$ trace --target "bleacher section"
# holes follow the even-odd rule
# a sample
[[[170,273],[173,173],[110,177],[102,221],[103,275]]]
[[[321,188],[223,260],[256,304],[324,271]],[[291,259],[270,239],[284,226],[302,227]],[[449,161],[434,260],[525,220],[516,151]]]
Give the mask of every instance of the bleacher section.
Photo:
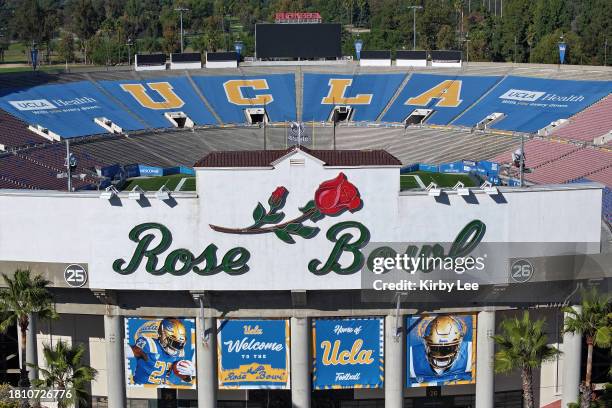
[[[375,121],[379,115],[387,105],[399,86],[405,78],[405,74],[371,74],[351,75],[317,74],[305,73],[303,84],[303,105],[302,120],[307,121],[328,121],[333,109],[337,105],[350,106],[353,110],[351,121]]]
[[[429,124],[445,125],[449,123],[475,102],[492,87],[502,79],[498,76],[456,76],[442,75],[412,74],[408,82],[382,119],[386,122],[402,122],[416,109],[430,109],[434,111],[424,121]]]
[[[295,78],[293,74],[284,74],[280,75],[242,76],[193,76],[192,79],[198,88],[211,104],[216,112],[224,123],[242,124],[246,122],[245,109],[254,108],[265,108],[270,121],[274,122],[295,121],[297,117],[296,108]]]
[[[528,132],[536,132],[553,122],[560,119],[566,119],[596,102],[609,94],[612,90],[612,81],[567,81],[509,76],[505,78],[485,97],[469,108],[456,120],[451,124],[462,126],[473,127],[492,113],[501,113],[505,115],[501,120],[491,125],[492,128],[511,131]]]
[[[565,183],[582,178],[587,178],[596,173],[612,166],[612,151],[587,147],[578,150],[567,155],[538,167],[531,172],[525,175],[526,180],[540,184],[546,184]]]
[[[117,102],[106,96],[90,82],[80,81],[70,83],[54,85],[43,85],[25,88],[0,89],[0,107],[31,125],[40,125],[65,138],[105,133],[104,129],[93,121],[97,117],[107,117],[126,131],[145,128],[127,112],[120,107]]]
[[[583,177],[611,185],[612,141],[602,140],[603,147],[593,147],[594,140],[612,130],[612,71],[601,68],[561,68],[482,64],[476,63],[464,68],[362,68],[354,66],[242,67],[235,69],[160,72],[108,71],[55,75],[46,73],[5,75],[0,78],[0,143],[8,152],[0,152],[0,188],[65,188],[66,181],[55,176],[64,170],[65,145],[28,131],[28,125],[39,125],[64,138],[72,138],[71,148],[90,184],[99,181],[94,175],[94,168],[117,164],[138,164],[163,167],[189,165],[212,150],[263,149],[263,130],[257,127],[239,127],[248,122],[247,110],[265,107],[270,124],[266,129],[267,148],[286,149],[288,129],[284,122],[303,120],[310,139],[306,147],[331,148],[334,144],[330,118],[335,106],[347,106],[353,110],[347,121],[337,127],[335,145],[340,149],[387,149],[405,164],[420,162],[436,164],[467,159],[507,162],[521,140],[511,132],[536,132],[558,119],[570,118],[569,122],[553,129],[547,139],[529,135],[526,144],[527,166],[533,170],[525,179],[537,183],[567,182]],[[176,125],[167,114],[185,114],[195,127],[189,131],[173,130]],[[416,109],[429,111],[424,119],[411,121],[407,130],[399,124]],[[111,134],[93,119],[107,118],[123,132]],[[498,112],[502,117],[479,130],[474,127],[488,115]],[[74,185],[82,189],[87,183],[76,180]],[[223,130],[219,125],[237,125]]]
[[[535,169],[547,163],[551,162],[569,154],[581,148],[581,146],[570,143],[565,143],[541,139],[527,140],[524,146],[525,156],[525,167],[531,169]],[[498,155],[490,160],[500,163],[507,163],[511,162],[511,155],[513,151],[511,150]]]
[[[130,80],[118,81],[100,81],[99,83],[106,91],[123,104],[132,112],[138,115],[148,128],[163,128],[175,126],[163,115],[168,112],[184,112],[196,125],[203,125],[218,124],[214,117],[191,85],[187,77],[161,77],[157,78],[137,81]]]
[[[558,128],[558,130],[552,132],[552,136],[559,138],[575,140],[580,140],[591,143],[612,131],[612,97],[608,96],[590,107],[570,118],[569,122]]]
[[[23,121],[18,119],[1,109],[0,110],[0,151],[7,150],[18,147],[43,143],[48,140],[28,130],[28,125]]]

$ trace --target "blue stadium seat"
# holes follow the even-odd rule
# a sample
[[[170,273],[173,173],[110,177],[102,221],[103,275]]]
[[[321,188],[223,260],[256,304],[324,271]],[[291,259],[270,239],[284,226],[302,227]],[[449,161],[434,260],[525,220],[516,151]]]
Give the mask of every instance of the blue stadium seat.
[[[303,95],[303,113],[302,117],[304,121],[324,121],[328,120],[335,105],[350,105],[354,110],[352,121],[375,121],[405,78],[405,74],[372,74],[350,75],[322,74],[304,74]],[[331,80],[336,80],[334,84]]]
[[[501,80],[500,76],[459,76],[441,75],[419,74],[415,73],[411,77],[397,98],[383,117],[383,121],[390,122],[402,122],[416,109],[431,109],[435,111],[424,121],[429,124],[446,125],[477,100],[488,90]]]
[[[279,75],[243,76],[192,76],[194,81],[224,123],[246,123],[245,109],[265,106],[267,114],[271,122],[296,121],[295,79],[293,74],[277,74]]]
[[[498,112],[506,114],[505,118],[493,124],[492,128],[514,131],[529,132],[535,132],[545,127],[555,120],[567,118],[584,109],[609,94],[612,90],[612,81],[589,81],[559,80],[509,76],[500,82],[489,94],[463,114],[460,118],[452,122],[452,124],[472,127],[491,113]]]
[[[202,100],[198,95],[186,77],[161,77],[143,80],[99,81],[101,86],[135,113],[152,128],[161,128],[174,126],[164,116],[164,112],[173,112],[182,111],[197,125],[217,124],[217,122]]]
[[[18,89],[0,89],[0,104],[3,109],[31,125],[40,125],[65,138],[70,138],[107,132],[93,121],[95,117],[107,117],[125,130],[133,130],[142,129],[143,125],[104,94],[90,82],[83,81],[53,85],[44,85]]]

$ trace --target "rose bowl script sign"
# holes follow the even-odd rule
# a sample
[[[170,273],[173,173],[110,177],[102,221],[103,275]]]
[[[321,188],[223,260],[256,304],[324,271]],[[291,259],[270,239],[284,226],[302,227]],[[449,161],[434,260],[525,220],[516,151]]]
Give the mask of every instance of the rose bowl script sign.
[[[63,265],[61,272],[76,259],[87,271],[86,278],[76,269],[69,271],[65,278],[93,289],[138,290],[209,290],[213,291],[334,290],[361,289],[365,278],[386,278],[398,272],[402,280],[410,276],[407,272],[395,270],[375,276],[370,267],[372,254],[381,256],[430,253],[451,257],[476,256],[487,244],[515,242],[549,243],[551,239],[563,243],[596,243],[599,251],[601,189],[582,185],[558,187],[553,190],[503,191],[501,201],[479,191],[473,191],[469,200],[450,192],[437,199],[419,191],[399,192],[399,170],[397,166],[332,166],[300,149],[295,150],[265,168],[196,168],[197,194],[175,194],[172,206],[165,201],[149,198],[146,206],[122,193],[112,202],[99,199],[99,193],[82,192],[77,195],[51,195],[44,191],[14,194],[0,190],[0,210],[5,215],[0,231],[0,260],[26,265],[38,262]],[[486,260],[487,271],[494,269],[505,283],[511,283],[510,263],[499,264],[491,257]],[[418,269],[413,277],[438,280],[437,273]],[[557,220],[571,218],[582,226],[579,230]],[[518,253],[513,258],[529,258],[530,254]],[[514,222],[520,212],[523,222]],[[64,228],[70,219],[71,229]]]

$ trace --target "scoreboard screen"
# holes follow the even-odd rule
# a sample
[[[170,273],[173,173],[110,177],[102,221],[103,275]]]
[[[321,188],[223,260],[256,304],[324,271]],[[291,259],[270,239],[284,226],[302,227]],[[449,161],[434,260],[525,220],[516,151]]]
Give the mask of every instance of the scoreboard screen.
[[[324,23],[322,24],[257,24],[255,29],[256,49],[256,57],[265,59],[270,58],[301,58],[305,59],[316,58],[338,58],[342,57],[341,46],[341,24]]]

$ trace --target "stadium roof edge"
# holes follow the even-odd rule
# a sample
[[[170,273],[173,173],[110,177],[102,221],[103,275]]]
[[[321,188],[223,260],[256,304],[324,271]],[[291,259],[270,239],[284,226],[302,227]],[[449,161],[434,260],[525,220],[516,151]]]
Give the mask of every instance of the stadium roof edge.
[[[554,184],[534,185],[523,187],[497,186],[497,188],[500,194],[509,193],[517,193],[530,192],[577,190],[588,190],[597,189],[602,190],[606,187],[604,184],[596,182],[580,182],[582,183],[560,184]],[[426,195],[429,193],[426,190],[410,189],[400,191],[400,196],[417,195]],[[469,187],[470,191],[476,194],[480,193],[484,194],[486,192],[478,187]],[[444,192],[452,195],[458,193],[451,189],[443,189]]]
[[[323,165],[329,167],[378,167],[382,166],[401,167],[401,161],[385,150],[315,150],[300,146],[294,146],[287,149],[281,150],[228,151],[218,151],[209,153],[194,164],[194,168],[268,168],[299,151],[312,157]]]

